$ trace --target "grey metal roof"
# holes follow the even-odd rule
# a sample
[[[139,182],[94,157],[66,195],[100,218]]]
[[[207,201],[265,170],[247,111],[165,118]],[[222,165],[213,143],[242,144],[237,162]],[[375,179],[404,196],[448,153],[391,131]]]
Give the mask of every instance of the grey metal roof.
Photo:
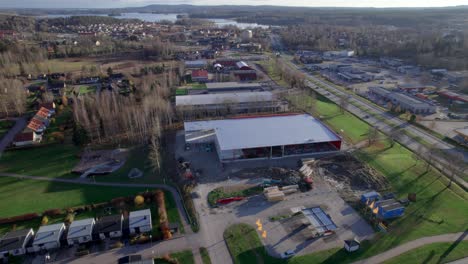
[[[249,83],[231,82],[215,82],[211,83],[207,83],[206,86],[208,90],[213,89],[233,89],[237,88],[240,89],[245,88],[243,89],[256,88],[260,88],[263,86],[259,83]]]
[[[318,120],[307,114],[296,114],[294,115],[288,115],[270,116],[217,120],[185,122],[184,126],[186,133],[191,132],[205,130],[205,131],[214,130],[219,146],[221,150],[229,150],[251,148],[290,145],[337,141],[342,140],[334,132],[329,129]]]
[[[57,224],[42,226],[38,230],[34,239],[33,245],[42,244],[52,242],[59,241],[65,227],[64,223],[60,223],[58,224]]]
[[[210,94],[188,95],[176,96],[176,106],[191,105],[207,105],[214,104],[235,103],[258,102],[267,101],[271,101],[275,99],[273,93],[266,91],[260,92],[246,92],[228,93]]]
[[[105,216],[98,219],[95,226],[95,229],[97,233],[104,233],[118,231],[122,231],[123,218],[122,215],[108,215],[110,216]]]
[[[396,93],[391,93],[388,97],[398,101],[398,102],[407,104],[408,105],[425,105],[429,106],[429,103],[426,102],[415,97],[402,93],[398,93],[394,92]]]
[[[152,224],[151,219],[151,211],[150,209],[146,209],[144,210],[134,211],[130,212],[129,217],[129,226],[130,228],[147,225],[151,225]]]
[[[326,214],[320,207],[312,207],[314,208],[310,208],[302,210],[302,212],[314,227],[317,231],[321,232],[332,231],[337,229],[337,227],[334,223]]]
[[[3,236],[0,240],[0,252],[8,251],[18,249],[23,247],[25,243],[25,241],[30,233],[34,234],[33,230],[31,229],[21,229],[23,230],[18,230],[9,232]]]
[[[73,221],[69,227],[67,237],[68,239],[73,238],[81,237],[89,235],[92,235],[93,225],[94,227],[95,222],[94,218],[88,218],[90,219],[86,219],[75,221]]]

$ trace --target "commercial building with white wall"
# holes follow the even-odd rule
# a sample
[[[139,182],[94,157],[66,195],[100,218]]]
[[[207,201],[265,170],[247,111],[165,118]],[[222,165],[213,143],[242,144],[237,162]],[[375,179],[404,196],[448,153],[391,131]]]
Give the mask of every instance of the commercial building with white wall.
[[[295,156],[298,155],[307,155],[339,151],[341,147],[341,138],[318,120],[307,114],[274,114],[249,117],[204,121],[184,122],[186,144],[201,144],[214,143],[220,162],[227,162],[237,160],[260,159],[271,159]]]
[[[285,112],[288,108],[288,102],[279,100],[272,92],[265,91],[263,92],[242,92],[211,94],[189,95],[176,96],[176,110],[185,117],[191,117],[199,115],[207,116],[219,114],[233,114],[257,112]]]

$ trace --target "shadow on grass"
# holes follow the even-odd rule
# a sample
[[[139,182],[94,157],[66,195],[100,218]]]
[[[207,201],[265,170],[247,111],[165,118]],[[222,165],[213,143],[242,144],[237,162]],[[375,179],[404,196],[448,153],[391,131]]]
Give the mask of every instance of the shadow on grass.
[[[444,262],[444,259],[458,246],[465,238],[468,234],[468,229],[465,229],[464,233],[453,243],[451,245],[439,258],[438,262],[436,263],[440,263]]]

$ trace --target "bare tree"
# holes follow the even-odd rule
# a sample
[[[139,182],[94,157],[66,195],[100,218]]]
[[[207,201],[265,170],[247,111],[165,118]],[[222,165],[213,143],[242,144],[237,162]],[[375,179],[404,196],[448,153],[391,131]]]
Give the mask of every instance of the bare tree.
[[[377,127],[374,126],[370,126],[367,135],[368,141],[368,145],[370,146],[377,141],[379,135]]]
[[[341,113],[345,113],[344,112],[347,108],[349,104],[349,99],[347,95],[340,95],[339,100],[339,105]]]

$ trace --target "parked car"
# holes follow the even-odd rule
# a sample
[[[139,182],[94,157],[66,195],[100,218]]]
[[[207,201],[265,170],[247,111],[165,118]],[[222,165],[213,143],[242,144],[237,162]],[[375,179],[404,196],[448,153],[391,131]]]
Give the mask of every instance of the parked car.
[[[284,259],[290,258],[293,257],[296,253],[295,254],[294,250],[288,250],[286,251],[281,254],[281,258]]]

